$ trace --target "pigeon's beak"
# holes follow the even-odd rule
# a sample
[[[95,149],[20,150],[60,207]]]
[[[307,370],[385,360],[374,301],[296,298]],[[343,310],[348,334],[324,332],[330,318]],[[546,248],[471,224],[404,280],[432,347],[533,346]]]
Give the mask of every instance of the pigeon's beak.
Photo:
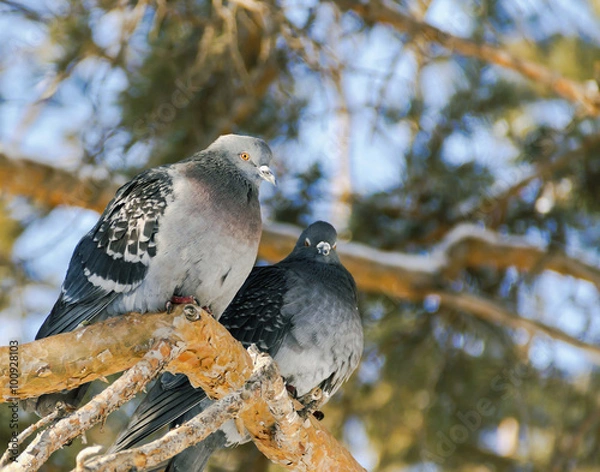
[[[276,186],[277,185],[275,176],[268,165],[263,165],[258,168],[258,169],[260,177],[267,181]]]
[[[328,242],[322,241],[318,243],[316,247],[319,253],[325,256],[328,256],[331,250],[331,246]]]

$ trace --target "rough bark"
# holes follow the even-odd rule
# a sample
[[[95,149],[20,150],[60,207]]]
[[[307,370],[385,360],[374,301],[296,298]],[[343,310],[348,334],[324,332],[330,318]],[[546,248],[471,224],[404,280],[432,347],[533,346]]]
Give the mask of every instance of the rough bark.
[[[268,381],[265,375],[265,363],[255,362],[252,376],[241,388],[227,395],[214,403],[201,413],[177,428],[170,431],[160,438],[139,447],[91,459],[87,461],[83,460],[76,470],[88,472],[98,471],[111,472],[134,470],[146,470],[165,462],[185,449],[196,444],[201,441],[227,421],[239,415],[242,409],[251,407],[261,393],[261,383]]]
[[[156,343],[155,347],[147,352],[143,359],[110,386],[79,409],[36,436],[24,451],[10,464],[5,468],[3,472],[35,472],[47,461],[51,454],[85,432],[95,424],[103,420],[112,412],[135,396],[146,384],[152,380],[168,362],[178,355],[181,349],[162,339]]]
[[[242,387],[252,373],[252,360],[241,344],[233,338],[225,328],[203,311],[192,305],[178,306],[173,314],[132,314],[114,318],[77,330],[19,346],[20,368],[20,384],[16,390],[10,386],[10,377],[7,369],[0,370],[0,394],[3,401],[33,397],[60,390],[66,386],[73,388],[81,384],[133,366],[127,373],[82,408],[42,433],[7,470],[11,472],[37,470],[51,453],[102,419],[143,387],[165,362],[169,372],[186,374],[193,385],[203,388],[211,398],[219,399]],[[294,470],[351,471],[363,470],[346,450],[316,421],[303,421],[296,413],[280,376],[269,379],[258,401],[240,415],[245,427],[262,452],[270,459]],[[144,355],[144,362],[152,364],[142,371],[138,359]],[[7,358],[10,347],[1,347],[0,358]],[[150,352],[150,360],[145,353],[155,344],[159,347]]]
[[[232,338],[227,330],[206,313],[191,305],[177,306],[173,314],[129,314],[84,327],[72,332],[53,336],[19,346],[19,385],[16,392],[10,388],[9,366],[3,362],[0,368],[0,396],[3,401],[36,397],[43,393],[50,393],[73,388],[84,383],[128,369],[141,359],[157,340],[166,340],[172,345],[182,349],[181,354],[169,364],[168,371],[187,373],[194,385],[201,385],[215,392],[224,392],[225,385],[239,388],[251,371],[251,363],[243,346]],[[0,347],[0,358],[8,359],[9,347]],[[192,322],[187,320],[198,317],[198,321]]]
[[[269,356],[251,350],[254,366],[253,374],[242,388],[222,398],[193,419],[159,439],[138,448],[91,460],[77,470],[88,472],[103,471],[114,472],[130,470],[146,470],[172,457],[186,448],[200,441],[226,421],[236,416],[241,417],[257,445],[266,456],[291,470],[332,472],[342,470],[350,472],[363,470],[346,450],[316,423],[301,419],[296,412],[283,382],[277,366]]]

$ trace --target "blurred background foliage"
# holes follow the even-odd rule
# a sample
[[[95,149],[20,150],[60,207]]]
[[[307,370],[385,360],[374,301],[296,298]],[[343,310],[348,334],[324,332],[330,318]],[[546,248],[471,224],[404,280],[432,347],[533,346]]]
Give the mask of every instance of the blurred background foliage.
[[[333,221],[345,238],[381,249],[418,254],[430,254],[453,227],[467,221],[510,235],[592,265],[600,265],[600,123],[598,113],[559,96],[542,81],[530,80],[489,60],[456,54],[452,44],[432,38],[417,25],[428,24],[474,43],[491,45],[517,58],[532,61],[597,95],[600,76],[600,2],[593,0],[396,0],[384,5],[415,20],[417,26],[404,31],[349,11],[353,2],[176,0],[171,1],[43,0],[0,0],[0,151],[12,158],[27,158],[69,170],[78,175],[118,181],[148,166],[180,160],[227,132],[259,135],[270,141],[277,155],[278,190],[263,195],[265,218],[303,226],[319,217]],[[361,293],[360,304],[367,336],[363,362],[357,373],[325,409],[325,421],[369,471],[600,471],[600,374],[598,360],[548,336],[533,336],[439,304],[435,297],[403,301],[375,293]],[[23,197],[7,195],[0,203],[0,318],[3,345],[11,338],[29,342],[53,303],[75,241],[92,225],[97,214],[87,210],[34,204]],[[600,297],[596,286],[573,277],[545,271],[543,262],[528,274],[496,267],[463,270],[451,280],[439,279],[440,287],[494,301],[519,316],[543,322],[594,346],[600,344]],[[216,456],[211,471],[279,471],[249,445]],[[134,408],[130,405],[87,434],[87,443],[109,444]],[[71,470],[82,440],[52,456],[44,471]],[[0,407],[0,441],[8,441],[8,407]],[[22,427],[34,419],[23,414]]]

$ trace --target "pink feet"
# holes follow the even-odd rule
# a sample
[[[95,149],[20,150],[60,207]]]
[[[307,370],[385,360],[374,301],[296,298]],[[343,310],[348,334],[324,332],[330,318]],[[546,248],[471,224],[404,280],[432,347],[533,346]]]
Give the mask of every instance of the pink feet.
[[[170,303],[174,305],[185,304],[192,304],[199,305],[198,301],[195,297],[191,296],[179,296],[173,295],[170,300]]]
[[[166,302],[165,306],[167,313],[171,313],[175,305],[189,304],[193,304],[197,306],[201,306],[199,302],[194,296],[181,296],[173,295],[170,300]],[[212,309],[208,306],[203,306],[202,309],[212,316]]]

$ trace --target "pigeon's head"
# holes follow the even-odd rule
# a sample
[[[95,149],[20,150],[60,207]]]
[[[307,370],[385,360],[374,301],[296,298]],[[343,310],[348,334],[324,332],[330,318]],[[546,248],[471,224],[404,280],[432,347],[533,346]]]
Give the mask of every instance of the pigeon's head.
[[[340,262],[336,251],[337,239],[337,233],[334,227],[329,223],[322,221],[317,221],[305,229],[300,236],[297,242],[292,254],[299,255],[324,262]]]
[[[276,180],[274,175],[269,166],[272,159],[272,152],[270,148],[262,139],[253,137],[231,134],[221,136],[207,148],[207,151],[217,152],[233,162],[249,180],[257,185],[261,183],[261,179],[276,185]]]

